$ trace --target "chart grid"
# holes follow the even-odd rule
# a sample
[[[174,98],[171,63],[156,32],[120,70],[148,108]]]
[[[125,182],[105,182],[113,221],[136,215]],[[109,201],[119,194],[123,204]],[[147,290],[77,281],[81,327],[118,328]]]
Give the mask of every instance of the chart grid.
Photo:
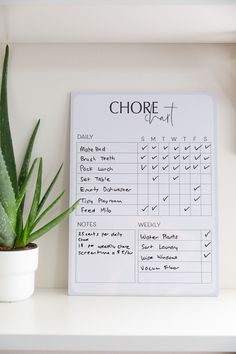
[[[137,264],[138,270],[138,283],[177,283],[206,284],[212,282],[212,229],[201,230],[197,229],[167,230],[157,229],[159,230],[152,230],[138,229],[138,260]]]
[[[80,200],[77,215],[107,215],[128,216],[136,215],[153,216],[157,215],[164,216],[212,216],[212,142],[200,142],[131,142],[127,143],[115,142],[104,143],[88,142],[77,143],[76,158],[76,173],[77,177],[76,184],[77,195]]]

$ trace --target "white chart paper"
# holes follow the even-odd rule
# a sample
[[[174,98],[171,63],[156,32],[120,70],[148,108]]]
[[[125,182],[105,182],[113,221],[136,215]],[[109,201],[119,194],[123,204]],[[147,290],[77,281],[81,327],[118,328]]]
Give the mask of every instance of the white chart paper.
[[[71,110],[71,157],[70,180],[70,202],[80,199],[79,207],[70,217],[69,274],[69,294],[75,295],[216,295],[218,286],[217,277],[217,261],[216,164],[215,109],[212,97],[208,95],[192,94],[87,94],[73,93],[72,97]]]

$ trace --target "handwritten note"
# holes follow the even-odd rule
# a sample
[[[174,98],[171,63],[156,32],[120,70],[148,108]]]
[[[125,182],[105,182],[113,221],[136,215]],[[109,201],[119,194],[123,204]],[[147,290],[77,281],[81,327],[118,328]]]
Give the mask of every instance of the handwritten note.
[[[92,294],[135,295],[217,295],[217,225],[216,202],[216,151],[214,102],[209,95],[125,94],[74,94],[72,96],[71,133],[71,158],[70,195],[71,203],[79,197],[80,203],[70,221],[69,294],[76,295]]]

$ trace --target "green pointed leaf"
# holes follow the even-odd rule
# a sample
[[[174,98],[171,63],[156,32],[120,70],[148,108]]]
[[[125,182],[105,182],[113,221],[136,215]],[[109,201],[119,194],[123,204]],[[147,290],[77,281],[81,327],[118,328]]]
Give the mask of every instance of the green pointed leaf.
[[[18,187],[20,190],[25,181],[26,177],[28,173],[29,166],[33,148],[34,142],[36,137],[40,122],[40,120],[39,119],[34,129],[29,141],[25,154],[21,168],[18,180]],[[25,198],[23,197],[22,201],[18,210],[16,227],[16,231],[17,235],[21,235],[23,228],[23,218],[24,204],[24,200]]]
[[[39,214],[43,207],[43,206],[45,203],[55,183],[60,173],[63,166],[63,164],[61,164],[61,165],[52,181],[49,186],[47,190],[44,195],[39,204],[38,209],[37,215]]]
[[[48,223],[38,230],[29,235],[28,241],[29,243],[32,242],[40,237],[44,234],[46,233],[68,216],[71,213],[75,210],[79,202],[79,200],[77,200],[72,206],[65,211],[59,215],[54,219]]]
[[[42,158],[40,158],[39,161],[38,173],[36,183],[34,195],[33,199],[29,216],[29,223],[31,226],[31,222],[35,219],[37,212],[40,199],[41,195],[42,177]]]
[[[7,168],[14,191],[15,195],[17,194],[18,190],[17,177],[15,160],[13,147],[10,128],[8,114],[8,110],[7,87],[7,76],[8,66],[9,48],[10,47],[6,46],[3,67],[1,87],[0,104],[0,145],[2,152]]]
[[[35,188],[35,190],[32,202],[31,207],[29,214],[23,233],[23,242],[25,243],[28,237],[31,226],[34,221],[37,214],[38,207],[41,194],[42,178],[42,158],[40,158],[39,162],[38,173]]]
[[[21,187],[24,182],[24,181],[28,174],[29,166],[33,148],[34,143],[37,132],[39,127],[40,121],[39,119],[34,129],[29,141],[25,154],[21,168],[19,175],[18,182],[19,189]]]
[[[2,152],[0,147],[0,201],[7,215],[8,216],[13,228],[15,227],[16,217],[16,211],[17,213],[16,207],[15,196],[11,182],[7,169],[3,156]]]
[[[15,237],[15,234],[10,221],[0,201],[0,246],[11,247],[13,246]]]
[[[16,227],[15,228],[17,237],[15,241],[17,242],[18,239],[22,233],[23,229],[23,216],[22,205],[21,205],[18,210],[17,215]]]
[[[56,204],[61,198],[64,194],[64,190],[51,204],[47,207],[35,221],[32,225],[31,228],[31,232],[36,226],[42,219]]]
[[[33,162],[33,163],[28,174],[24,180],[22,184],[16,199],[16,207],[17,211],[20,206],[25,195],[28,185],[30,179],[34,170],[35,165],[37,161],[37,159],[36,158]]]

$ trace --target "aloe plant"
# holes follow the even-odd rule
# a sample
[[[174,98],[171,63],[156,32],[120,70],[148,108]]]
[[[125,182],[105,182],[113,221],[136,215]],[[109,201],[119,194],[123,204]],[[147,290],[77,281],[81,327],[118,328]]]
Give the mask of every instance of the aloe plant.
[[[42,193],[42,185],[43,163],[42,158],[36,158],[31,164],[31,157],[34,143],[40,123],[40,121],[38,121],[29,140],[19,174],[17,172],[8,114],[7,76],[8,70],[9,47],[6,46],[3,66],[0,99],[0,245],[1,249],[21,248],[26,246],[43,235],[59,223],[77,208],[78,200],[69,208],[47,223],[42,226],[38,227],[38,225],[49,211],[55,206],[64,194],[64,191],[54,200],[45,207],[46,202],[62,169],[62,164],[43,195]],[[32,179],[37,168],[34,192],[31,201],[31,206],[27,215],[25,215],[24,208],[26,194],[29,184]]]

